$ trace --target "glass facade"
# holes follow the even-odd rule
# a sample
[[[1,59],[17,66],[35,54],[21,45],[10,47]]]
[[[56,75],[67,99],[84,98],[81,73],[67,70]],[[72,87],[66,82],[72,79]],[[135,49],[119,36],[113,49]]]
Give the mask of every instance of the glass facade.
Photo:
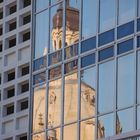
[[[32,58],[33,68],[32,74],[33,78],[32,91],[32,98],[33,102],[31,110],[32,114],[32,119],[31,140],[73,140],[120,139],[130,136],[132,140],[134,136],[130,135],[132,131],[136,133],[140,131],[140,57],[140,37],[139,0],[36,0],[35,3],[36,12],[33,13],[35,34],[33,37],[34,46],[33,44],[34,53]],[[135,137],[135,140],[139,139],[139,137]]]

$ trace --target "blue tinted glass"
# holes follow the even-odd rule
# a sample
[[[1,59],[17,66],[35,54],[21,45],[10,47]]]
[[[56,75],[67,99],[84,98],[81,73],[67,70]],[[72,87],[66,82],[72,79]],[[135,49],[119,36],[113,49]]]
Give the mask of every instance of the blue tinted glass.
[[[117,53],[120,54],[124,53],[133,49],[133,39],[129,39],[131,40],[128,40],[124,42],[118,44]]]
[[[117,112],[116,121],[116,133],[118,134],[123,133],[134,130],[134,122],[133,124],[134,120],[133,122],[134,118],[134,114],[133,116],[134,112],[133,114],[133,108],[129,108],[131,109],[128,109]]]
[[[134,19],[135,17],[135,11],[136,7],[135,9],[136,4],[135,6],[135,0],[119,0],[119,18],[118,16],[119,20],[118,18],[119,24],[121,24],[127,22]]]
[[[66,64],[65,65],[65,69],[64,70],[65,74],[71,72],[75,70],[77,70],[78,62],[78,60],[75,60]]]
[[[137,22],[137,31],[140,31],[140,19],[138,19]]]
[[[124,37],[133,33],[134,33],[134,21],[133,21],[131,22],[130,22],[126,24],[122,25],[117,28],[117,37],[118,39]]]
[[[114,56],[114,47],[109,47],[109,48],[102,50],[99,52],[99,61],[102,61],[103,60]]]
[[[36,0],[36,11],[38,11],[43,10],[43,9],[48,7],[49,5],[49,0]]]
[[[33,68],[34,71],[38,70],[46,66],[46,57],[41,57],[43,58],[40,58],[34,61]]]
[[[137,109],[137,129],[140,129],[140,106],[138,106]]]
[[[65,54],[64,55],[65,59],[68,59],[72,57],[77,55],[78,53],[78,44],[75,44],[69,47],[65,48]]]
[[[33,76],[33,84],[38,84],[44,82],[46,78],[46,76],[45,72],[41,72],[43,73],[40,73],[36,75]]]
[[[111,30],[106,32],[99,35],[99,43],[98,41],[99,46],[104,45],[110,42],[114,41],[114,29]]]
[[[137,103],[140,103],[140,51],[138,51],[137,56]]]
[[[95,63],[95,54],[91,54],[82,58],[81,59],[81,67],[84,67]]]
[[[138,36],[137,39],[137,47],[140,47],[140,36]]]
[[[115,0],[100,0],[100,32],[102,32],[106,30],[114,27],[115,25],[115,9],[116,3],[115,5]]]
[[[57,51],[57,52],[50,54],[49,55],[48,60],[49,58],[48,64],[49,66],[53,64],[55,64],[61,61],[62,59],[62,51]]]
[[[117,78],[118,76],[117,81],[117,104],[118,108],[123,108],[128,107],[132,105],[133,105],[134,101],[134,94],[135,96],[134,92],[135,84],[134,80],[135,74],[135,65],[134,61],[135,63],[134,55],[132,54],[128,54],[130,55],[124,55],[126,56],[120,57],[118,59],[118,73]]]
[[[81,45],[81,51],[82,53],[90,50],[96,48],[96,37],[94,37],[89,39],[88,39],[82,42]]]

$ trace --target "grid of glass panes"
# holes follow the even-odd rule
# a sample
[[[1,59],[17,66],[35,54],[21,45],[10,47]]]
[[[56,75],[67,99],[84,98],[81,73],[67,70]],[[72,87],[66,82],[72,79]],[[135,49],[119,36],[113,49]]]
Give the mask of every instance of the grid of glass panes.
[[[123,0],[92,0],[74,0],[58,1],[36,0],[36,11],[35,15],[36,23],[35,48],[34,61],[43,56],[47,56],[46,67],[47,65],[46,78],[46,84],[44,85],[44,92],[42,92],[42,85],[33,85],[35,101],[37,97],[36,91],[41,88],[39,92],[42,93],[42,101],[40,105],[40,108],[44,105],[46,112],[33,106],[33,116],[37,115],[34,110],[41,110],[36,118],[36,119],[33,118],[33,127],[35,127],[34,122],[38,125],[32,131],[33,139],[37,137],[60,140],[67,140],[71,139],[76,140],[87,140],[105,138],[119,134],[125,135],[125,132],[129,132],[134,130],[140,129],[139,119],[140,109],[140,91],[139,87],[140,75],[140,57],[139,40],[140,22],[139,15],[140,11],[138,6],[139,0]],[[46,2],[46,7],[44,2],[42,6],[43,1]],[[73,15],[73,19],[69,18]],[[138,9],[136,13],[136,8]]]

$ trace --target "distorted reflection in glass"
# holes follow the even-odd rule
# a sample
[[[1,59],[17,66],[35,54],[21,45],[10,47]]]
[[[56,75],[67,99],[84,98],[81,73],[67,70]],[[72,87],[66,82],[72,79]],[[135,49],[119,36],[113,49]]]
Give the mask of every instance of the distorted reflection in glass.
[[[74,74],[66,76],[65,79],[65,85],[64,100],[64,123],[69,123],[77,120],[77,106],[78,98],[77,100],[78,92],[78,84],[77,75],[78,77],[77,73],[74,73]]]
[[[94,140],[95,138],[95,119],[93,119],[95,118],[91,119],[81,122],[80,129],[80,140]]]
[[[97,26],[96,27],[97,23],[97,4],[98,0],[83,0],[83,6],[82,21],[82,39],[83,39],[87,38],[96,34]]]
[[[134,67],[135,69],[134,60],[134,55],[132,54],[130,54],[119,58],[118,61],[118,71],[117,90],[118,88],[117,93],[117,104],[118,108],[128,107],[132,105],[133,105],[134,101],[134,88],[135,86],[134,81],[135,71]]]
[[[110,136],[112,136],[114,131],[114,127],[113,114],[109,114],[102,116],[98,118],[98,138],[104,138]]]
[[[115,13],[116,9],[115,11],[116,5],[116,1],[114,0],[100,0],[100,32],[102,32],[106,30],[114,27],[115,25]]]
[[[75,43],[79,41],[79,10],[80,0],[66,0],[66,25],[65,40],[65,46],[68,46]]]
[[[59,80],[55,80],[51,82],[49,82],[49,87],[48,102],[48,128],[51,128],[55,126],[60,125],[61,111],[61,79],[57,79]]]
[[[136,10],[135,6],[136,8],[135,1],[133,0],[119,0],[119,14],[118,19],[119,17],[118,21],[120,25],[121,24],[129,21],[134,19],[135,17],[135,8]]]
[[[45,108],[46,104],[45,106],[46,102],[46,85],[42,85],[44,86],[36,87],[34,90],[33,105],[33,123],[32,130],[33,132],[37,132],[41,131],[45,129]]]
[[[94,116],[96,112],[94,111],[96,111],[95,108],[96,100],[95,102],[96,94],[96,69],[97,68],[94,67],[81,71],[81,118],[85,118],[89,117]]]
[[[56,128],[58,129],[53,129],[48,131],[48,136],[47,140],[60,140],[60,128]]]
[[[114,104],[114,99],[115,83],[114,85],[115,79],[115,61],[113,60],[108,62],[107,62],[99,65],[99,89],[98,106],[98,113],[108,112],[113,110]],[[109,98],[109,103],[108,101]]]
[[[129,108],[131,109],[128,109],[117,112],[116,121],[116,134],[118,134],[134,130],[134,126],[133,121],[134,123],[134,118],[133,113],[134,115],[133,108]]]
[[[60,4],[59,4],[55,6],[50,9],[50,16],[51,14],[50,21],[50,52],[53,52],[58,50],[62,48],[62,44],[63,30],[63,6],[61,2]]]
[[[48,7],[49,5],[49,0],[36,0],[36,11],[39,11],[44,9]]]
[[[137,122],[136,120],[137,124],[137,129],[140,129],[140,106],[137,106]]]
[[[51,5],[58,3],[60,1],[64,1],[62,0],[49,0],[51,1]]]
[[[46,55],[46,54],[48,50],[48,31],[49,33],[48,26],[48,19],[49,15],[48,14],[48,10],[45,10],[45,11],[36,15],[36,23],[35,38],[35,58],[38,58],[42,56]]]
[[[77,140],[77,124],[70,124],[72,125],[65,126],[64,129],[63,140]]]
[[[140,51],[136,54],[138,54],[137,59],[137,103],[140,103],[140,85],[139,87],[140,83]]]
[[[45,133],[43,132],[44,133],[39,133],[32,136],[32,140],[45,140]]]
[[[138,15],[140,18],[140,0],[138,0],[138,6],[137,4],[138,8]]]

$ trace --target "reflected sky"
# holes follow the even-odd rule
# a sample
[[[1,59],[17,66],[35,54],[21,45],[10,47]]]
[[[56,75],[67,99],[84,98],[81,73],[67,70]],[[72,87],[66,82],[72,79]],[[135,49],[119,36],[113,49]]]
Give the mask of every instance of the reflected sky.
[[[137,88],[137,102],[140,103],[140,85],[139,87],[140,83],[140,50],[138,53],[138,58],[137,56],[138,62],[137,60],[138,64],[137,67],[138,65],[137,69],[138,71],[137,75],[138,79]]]

